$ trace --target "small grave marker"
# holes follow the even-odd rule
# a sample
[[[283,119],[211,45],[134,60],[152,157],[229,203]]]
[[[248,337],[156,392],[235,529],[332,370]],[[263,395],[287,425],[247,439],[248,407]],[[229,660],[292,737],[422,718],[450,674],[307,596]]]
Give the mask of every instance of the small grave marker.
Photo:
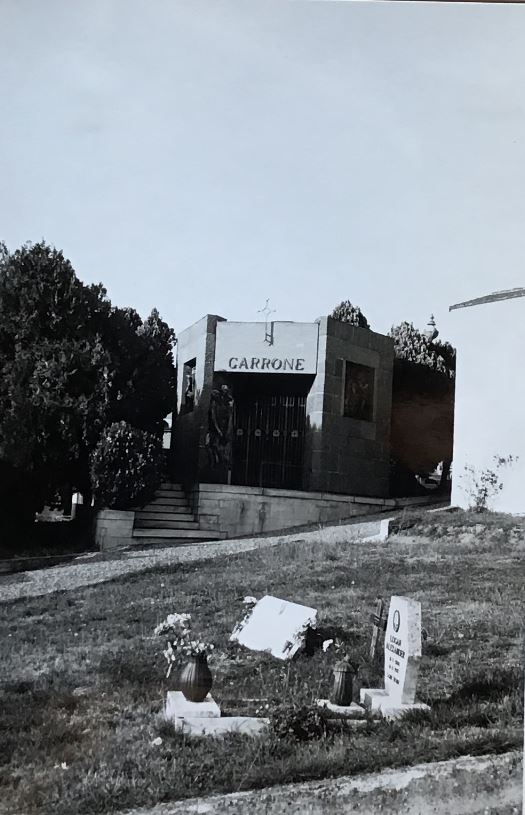
[[[371,617],[373,624],[373,630],[370,649],[370,658],[372,661],[375,659],[377,644],[380,632],[385,631],[387,622],[384,618],[383,614],[384,608],[383,598],[377,597],[375,611]]]
[[[394,717],[410,709],[428,709],[428,706],[416,702],[417,679],[421,654],[421,603],[408,597],[393,596],[391,600],[386,628],[384,650],[384,689],[361,689],[361,702],[371,710],[380,710],[385,716]]]
[[[269,652],[275,657],[284,661],[292,658],[304,643],[305,638],[308,627],[315,627],[317,614],[317,610],[271,596],[267,595],[257,602],[242,622],[236,625],[230,639],[252,650]]]

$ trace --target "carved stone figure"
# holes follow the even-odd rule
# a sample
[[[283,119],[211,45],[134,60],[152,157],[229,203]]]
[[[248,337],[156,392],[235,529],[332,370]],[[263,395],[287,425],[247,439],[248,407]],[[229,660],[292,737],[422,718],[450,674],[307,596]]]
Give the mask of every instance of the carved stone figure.
[[[231,390],[228,385],[223,385],[218,389],[212,389],[208,414],[208,430],[206,441],[211,465],[215,467],[221,465],[230,466],[232,449],[233,410],[234,402]]]

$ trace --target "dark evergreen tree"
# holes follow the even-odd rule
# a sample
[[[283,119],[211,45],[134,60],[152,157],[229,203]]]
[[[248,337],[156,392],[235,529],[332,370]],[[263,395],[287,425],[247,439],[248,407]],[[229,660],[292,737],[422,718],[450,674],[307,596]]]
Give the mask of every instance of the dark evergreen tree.
[[[138,428],[161,435],[163,417],[173,409],[175,402],[175,372],[172,352],[174,333],[154,310],[144,322],[134,310],[113,308],[102,285],[85,285],[77,277],[70,262],[56,249],[42,242],[23,246],[11,254],[0,243],[0,515],[33,519],[35,510],[71,488],[89,492],[89,468],[90,456],[106,426],[112,422],[123,420]]]

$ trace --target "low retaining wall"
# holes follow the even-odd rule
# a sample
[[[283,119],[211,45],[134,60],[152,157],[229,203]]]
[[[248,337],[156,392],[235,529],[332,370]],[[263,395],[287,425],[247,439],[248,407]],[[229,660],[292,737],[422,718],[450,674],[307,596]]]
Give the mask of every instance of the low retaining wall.
[[[95,518],[95,541],[97,548],[101,551],[112,551],[123,547],[128,546],[132,543],[132,537],[135,514],[133,510],[124,511],[105,509],[97,512]]]
[[[418,499],[380,499],[335,494],[210,484],[201,484],[192,491],[191,503],[203,529],[225,532],[229,537],[250,536],[273,531],[281,531],[311,524],[327,525],[360,516],[376,514],[405,506],[431,503],[436,500],[425,497]]]

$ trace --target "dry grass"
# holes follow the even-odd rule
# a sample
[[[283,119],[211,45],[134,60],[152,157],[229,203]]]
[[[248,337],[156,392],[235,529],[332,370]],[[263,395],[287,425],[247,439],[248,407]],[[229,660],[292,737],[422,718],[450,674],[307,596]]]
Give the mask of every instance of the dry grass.
[[[371,770],[460,755],[520,748],[523,739],[521,671],[522,638],[523,538],[509,531],[516,523],[497,526],[488,518],[488,533],[473,539],[443,535],[434,540],[400,535],[381,546],[291,544],[201,563],[181,564],[105,584],[0,606],[0,811],[22,815],[64,815],[105,812],[196,795]],[[301,743],[272,739],[186,740],[158,721],[166,688],[161,643],[150,637],[155,624],[172,611],[189,611],[218,649],[213,663],[214,693],[225,714],[253,713],[262,702],[271,705],[282,698],[309,703],[330,691],[335,654],[300,655],[289,665],[229,645],[227,636],[243,613],[242,597],[269,593],[319,608],[320,623],[343,639],[352,658],[360,663],[363,684],[378,682],[380,670],[366,661],[371,631],[370,615],[376,595],[406,594],[422,601],[424,628],[428,631],[420,677],[420,697],[432,703],[432,713],[394,724],[377,723],[358,733],[338,730],[319,740]],[[456,514],[435,513],[432,520],[445,528],[462,526]],[[164,741],[159,748],[150,743],[160,732]]]

